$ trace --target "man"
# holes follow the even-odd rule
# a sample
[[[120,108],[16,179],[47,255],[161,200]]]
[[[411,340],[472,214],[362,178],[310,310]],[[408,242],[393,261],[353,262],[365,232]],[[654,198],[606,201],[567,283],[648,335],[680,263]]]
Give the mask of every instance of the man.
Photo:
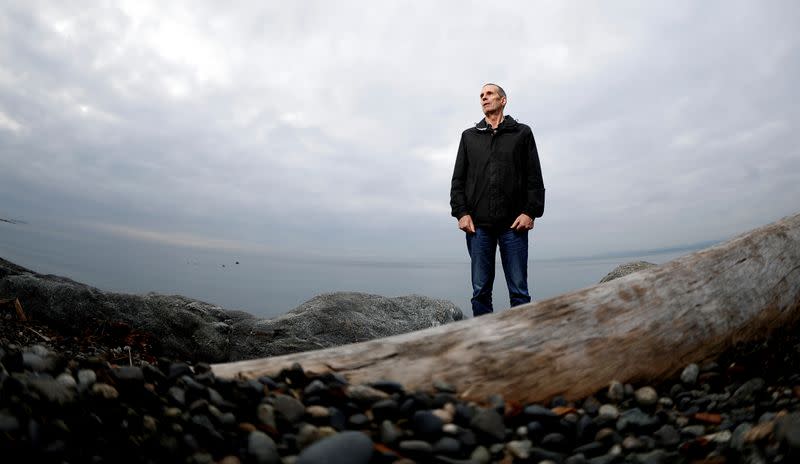
[[[495,276],[495,256],[498,245],[512,307],[530,302],[527,280],[528,233],[534,226],[534,219],[543,215],[545,190],[535,141],[530,127],[503,114],[507,101],[505,92],[499,85],[489,83],[483,86],[479,97],[485,117],[472,128],[465,130],[462,134],[451,184],[451,201],[452,215],[458,219],[458,227],[466,233],[467,248],[471,259],[471,274],[473,291],[472,304],[473,315],[478,316],[493,312],[492,289]]]

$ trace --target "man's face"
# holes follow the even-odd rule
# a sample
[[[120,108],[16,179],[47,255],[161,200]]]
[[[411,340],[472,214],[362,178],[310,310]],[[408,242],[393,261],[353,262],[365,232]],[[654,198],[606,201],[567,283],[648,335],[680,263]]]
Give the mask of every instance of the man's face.
[[[506,103],[506,97],[501,97],[496,86],[492,85],[487,85],[482,88],[480,95],[480,100],[484,114],[496,113],[504,107]]]

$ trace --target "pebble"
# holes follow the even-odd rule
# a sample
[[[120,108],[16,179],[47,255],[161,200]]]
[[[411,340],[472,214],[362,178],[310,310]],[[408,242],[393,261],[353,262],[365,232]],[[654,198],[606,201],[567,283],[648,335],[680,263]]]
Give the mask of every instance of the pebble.
[[[696,364],[692,363],[685,367],[680,375],[680,380],[685,384],[690,386],[696,384],[697,380],[700,373],[700,367]]]
[[[499,442],[503,440],[505,436],[505,425],[502,416],[499,415],[495,409],[487,408],[480,408],[471,420],[470,425],[472,428],[486,436],[495,442]]]
[[[391,463],[432,462],[471,464],[495,462],[618,463],[698,462],[720,464],[742,455],[742,462],[800,462],[800,362],[761,368],[760,363],[733,363],[725,359],[707,368],[689,365],[676,377],[658,385],[633,385],[616,382],[582,400],[557,396],[539,404],[519,404],[495,394],[478,403],[460,401],[456,391],[443,383],[412,392],[391,381],[351,386],[340,376],[308,374],[298,365],[275,376],[249,380],[216,379],[206,363],[191,364],[159,359],[158,363],[115,367],[99,358],[63,359],[47,348],[20,350],[0,345],[0,427],[0,448],[8,458],[8,443],[21,444],[34,453],[47,451],[49,462],[109,461],[113,453],[124,453],[134,461],[204,462],[275,462],[280,464],[326,462],[371,462]],[[107,441],[100,437],[112,431],[123,437]],[[92,456],[81,455],[77,444],[91,450]],[[85,411],[80,422],[74,421],[73,411]],[[80,443],[71,439],[81,433]]]
[[[306,407],[297,399],[291,396],[283,394],[277,394],[274,399],[273,405],[276,417],[282,418],[292,424],[299,422],[304,416]]]
[[[375,402],[389,398],[389,394],[376,388],[365,385],[356,385],[354,386],[350,386],[347,391],[347,395],[352,399],[358,402],[369,404],[375,403]]]
[[[250,432],[248,439],[248,443],[247,447],[248,453],[254,461],[259,464],[279,464],[281,461],[275,442],[266,434],[257,430]]]
[[[605,404],[600,407],[598,411],[598,415],[603,418],[613,419],[616,420],[619,416],[619,411],[616,406],[609,404]]]
[[[616,380],[611,382],[608,388],[606,396],[610,400],[616,402],[621,402],[625,397],[625,389],[622,383]]]
[[[353,431],[345,431],[316,442],[302,451],[297,457],[296,464],[368,464],[373,454],[373,443],[364,433]]]
[[[649,407],[655,405],[658,401],[658,395],[655,389],[649,386],[645,386],[636,390],[634,394],[636,401],[640,406],[645,407]]]
[[[95,383],[91,388],[92,394],[107,400],[113,400],[119,398],[119,393],[116,388],[108,384],[104,383]]]

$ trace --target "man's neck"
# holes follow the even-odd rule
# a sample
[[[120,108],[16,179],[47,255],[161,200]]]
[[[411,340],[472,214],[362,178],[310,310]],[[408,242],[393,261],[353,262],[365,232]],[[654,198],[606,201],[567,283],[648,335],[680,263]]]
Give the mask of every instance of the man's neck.
[[[495,130],[503,120],[504,118],[502,111],[496,113],[486,114],[485,117],[486,122]]]

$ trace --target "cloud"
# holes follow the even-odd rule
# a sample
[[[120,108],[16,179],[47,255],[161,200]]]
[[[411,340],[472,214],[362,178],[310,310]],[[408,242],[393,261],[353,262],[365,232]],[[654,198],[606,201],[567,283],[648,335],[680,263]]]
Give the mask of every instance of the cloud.
[[[541,155],[548,200],[545,217],[537,222],[537,252],[550,256],[600,253],[627,248],[652,248],[726,237],[795,211],[791,198],[800,198],[800,162],[792,129],[800,119],[793,101],[800,72],[795,3],[675,2],[663,6],[622,2],[601,5],[511,2],[491,7],[460,2],[367,4],[349,2],[286,4],[128,1],[115,3],[10,2],[0,20],[0,191],[9,203],[8,216],[29,218],[44,217],[114,225],[116,233],[140,239],[224,247],[240,242],[334,253],[421,257],[464,255],[448,210],[449,181],[460,132],[481,117],[476,97],[482,82],[499,81],[509,93],[509,113],[533,127]],[[174,230],[203,231],[184,236]]]

